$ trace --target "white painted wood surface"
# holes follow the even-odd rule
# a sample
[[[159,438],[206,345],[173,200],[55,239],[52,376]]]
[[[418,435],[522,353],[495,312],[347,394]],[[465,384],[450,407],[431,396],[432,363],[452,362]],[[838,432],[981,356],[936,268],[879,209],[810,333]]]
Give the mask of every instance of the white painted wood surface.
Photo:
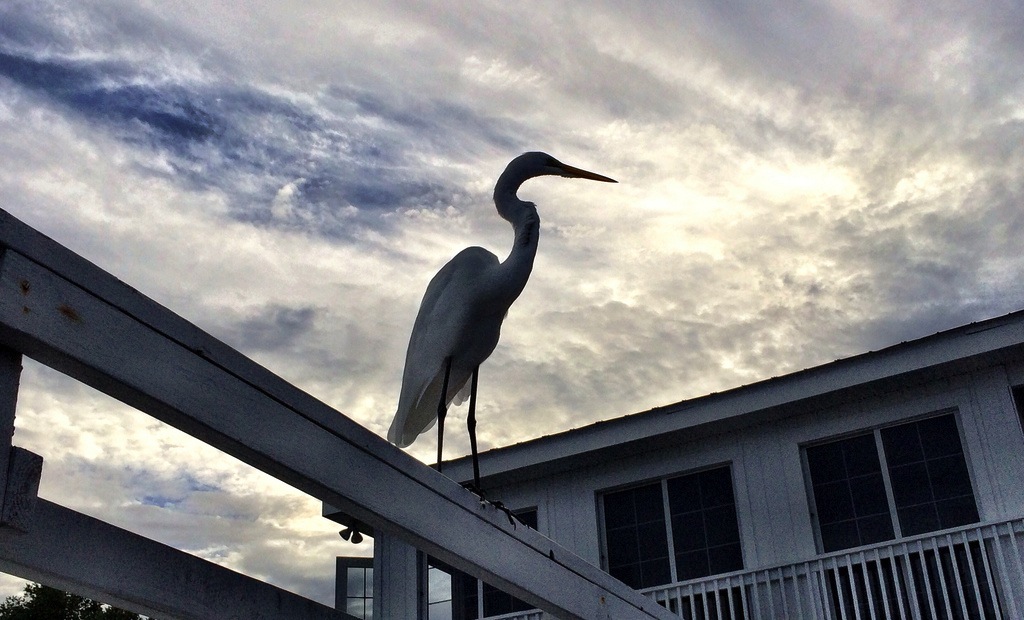
[[[0,343],[64,372],[190,434],[342,510],[380,531],[397,537],[459,569],[484,580],[558,617],[587,619],[670,618],[669,612],[530,528],[512,528],[504,514],[334,410],[301,391],[83,259],[0,210],[0,246],[6,247],[0,268]]]
[[[44,500],[40,499],[36,506],[28,534],[0,528],[0,570],[163,620],[201,620],[224,619],[269,620],[346,620],[354,617],[305,598]]]

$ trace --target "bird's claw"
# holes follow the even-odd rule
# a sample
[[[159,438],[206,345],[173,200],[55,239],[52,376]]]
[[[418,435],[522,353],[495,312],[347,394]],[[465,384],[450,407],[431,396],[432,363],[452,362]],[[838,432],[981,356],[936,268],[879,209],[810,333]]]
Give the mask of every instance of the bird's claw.
[[[513,529],[517,529],[517,525],[516,520],[514,513],[501,502],[499,501],[495,501],[493,502],[488,502],[494,507],[499,510],[503,511],[509,519],[510,525],[512,525]]]

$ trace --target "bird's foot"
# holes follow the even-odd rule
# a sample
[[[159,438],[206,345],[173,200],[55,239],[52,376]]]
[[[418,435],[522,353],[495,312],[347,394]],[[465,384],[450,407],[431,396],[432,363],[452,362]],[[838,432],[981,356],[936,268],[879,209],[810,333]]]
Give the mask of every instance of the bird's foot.
[[[461,486],[478,496],[482,501],[486,501],[485,495],[483,489],[477,486],[475,483],[467,481],[462,483],[461,482]]]
[[[495,508],[505,513],[509,521],[510,525],[512,525],[513,529],[517,529],[517,519],[511,509],[507,508],[501,501],[488,502]]]

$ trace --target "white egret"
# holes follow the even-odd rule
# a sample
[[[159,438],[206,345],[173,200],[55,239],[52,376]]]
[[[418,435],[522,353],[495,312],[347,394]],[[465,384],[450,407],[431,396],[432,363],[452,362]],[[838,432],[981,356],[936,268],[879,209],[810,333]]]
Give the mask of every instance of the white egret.
[[[479,365],[490,355],[498,342],[501,325],[507,311],[523,290],[531,273],[538,245],[539,219],[536,206],[517,197],[517,191],[526,180],[547,174],[615,183],[613,179],[564,164],[543,152],[529,152],[512,159],[495,184],[493,199],[499,215],[514,227],[514,242],[508,258],[502,262],[492,253],[480,247],[470,247],[461,251],[436,274],[427,287],[410,338],[398,408],[388,433],[388,441],[405,448],[437,421],[438,426],[437,467],[441,468],[444,419],[450,402],[462,403],[469,386],[468,426],[474,467],[474,481],[479,492],[479,469],[477,457],[475,407]]]

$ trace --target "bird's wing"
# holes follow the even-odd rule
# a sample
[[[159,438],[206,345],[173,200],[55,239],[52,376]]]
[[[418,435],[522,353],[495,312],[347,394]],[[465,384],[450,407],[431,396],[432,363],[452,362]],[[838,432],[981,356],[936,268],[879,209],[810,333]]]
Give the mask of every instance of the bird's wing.
[[[409,446],[418,435],[430,429],[436,420],[438,404],[440,400],[446,358],[452,355],[453,361],[446,400],[448,404],[465,390],[473,369],[480,362],[460,363],[460,342],[471,325],[465,325],[474,286],[487,270],[498,264],[497,257],[482,248],[474,247],[463,250],[444,266],[433,278],[426,289],[410,338],[398,408],[388,434],[388,440],[401,447]]]

